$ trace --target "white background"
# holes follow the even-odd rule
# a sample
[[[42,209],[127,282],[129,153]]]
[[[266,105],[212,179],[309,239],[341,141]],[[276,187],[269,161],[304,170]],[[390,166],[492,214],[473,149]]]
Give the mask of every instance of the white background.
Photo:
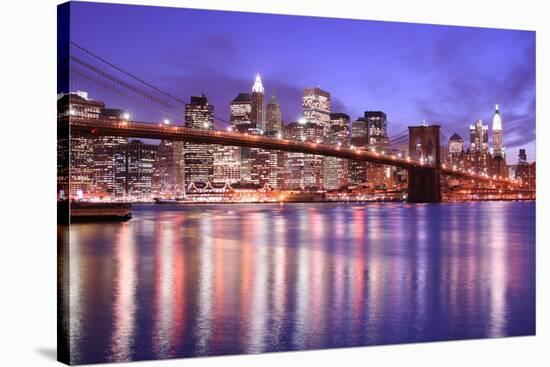
[[[56,334],[56,210],[55,202],[56,104],[56,0],[16,1],[1,1],[0,22],[0,108],[0,217],[0,366],[38,366],[55,364]],[[144,366],[276,366],[280,365],[353,366],[377,365],[444,366],[531,366],[550,365],[548,282],[549,251],[548,162],[543,153],[548,154],[544,141],[549,141],[547,122],[549,116],[550,18],[542,0],[490,1],[386,0],[380,1],[322,0],[201,0],[143,1],[117,1],[129,3],[323,16],[537,30],[537,160],[538,182],[537,221],[537,336],[489,340],[416,344],[246,356],[185,359],[139,363]]]

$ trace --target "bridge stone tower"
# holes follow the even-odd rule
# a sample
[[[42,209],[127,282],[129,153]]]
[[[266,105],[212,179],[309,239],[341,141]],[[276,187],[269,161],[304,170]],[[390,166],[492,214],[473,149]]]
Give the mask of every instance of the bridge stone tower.
[[[409,126],[409,155],[413,160],[422,161],[425,166],[412,168],[408,169],[408,202],[415,203],[430,203],[441,202],[442,198],[441,189],[441,169],[440,146],[440,125],[423,126]]]

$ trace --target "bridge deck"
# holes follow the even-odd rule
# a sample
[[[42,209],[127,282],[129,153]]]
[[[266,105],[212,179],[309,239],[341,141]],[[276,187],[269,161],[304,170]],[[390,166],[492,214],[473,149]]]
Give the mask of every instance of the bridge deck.
[[[264,136],[222,131],[196,129],[164,124],[155,124],[131,121],[114,122],[108,119],[86,119],[70,117],[70,131],[94,135],[117,136],[153,139],[185,141],[199,143],[263,148],[268,149],[335,157],[347,159],[359,160],[405,168],[426,167],[427,165],[410,159],[368,151],[364,149],[339,147],[320,143],[308,142],[302,142],[281,138],[273,138]],[[61,124],[66,124],[66,121],[60,121]]]
[[[340,147],[321,143],[303,142],[281,138],[276,138],[233,132],[195,129],[172,125],[160,124],[154,124],[142,122],[94,118],[81,118],[72,116],[68,118],[59,119],[58,128],[66,128],[70,125],[71,132],[94,135],[132,137],[150,139],[185,141],[199,143],[262,148],[267,149],[335,157],[339,158],[363,161],[409,169],[420,168],[437,168],[418,161],[393,155],[374,152],[365,149]],[[471,173],[442,166],[440,170],[440,174],[495,184],[505,184],[518,186],[518,182],[506,178],[492,177]]]

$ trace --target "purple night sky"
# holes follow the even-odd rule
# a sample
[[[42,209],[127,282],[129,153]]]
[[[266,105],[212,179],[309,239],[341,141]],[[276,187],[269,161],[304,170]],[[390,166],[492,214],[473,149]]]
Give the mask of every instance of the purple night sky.
[[[333,112],[344,112],[354,120],[366,110],[382,110],[388,115],[388,136],[399,133],[411,125],[419,125],[425,119],[428,124],[438,123],[448,138],[456,131],[469,144],[468,125],[479,118],[491,127],[495,103],[499,103],[503,122],[503,133],[508,163],[516,162],[519,147],[526,147],[529,161],[535,160],[535,32],[371,21],[213,11],[75,2],[71,7],[71,40],[81,45],[156,86],[186,100],[191,96],[204,92],[214,106],[216,116],[229,120],[229,103],[240,92],[250,92],[256,71],[261,73],[267,100],[273,90],[280,101],[284,122],[296,121],[301,115],[301,92],[304,87],[319,86],[331,93]]]

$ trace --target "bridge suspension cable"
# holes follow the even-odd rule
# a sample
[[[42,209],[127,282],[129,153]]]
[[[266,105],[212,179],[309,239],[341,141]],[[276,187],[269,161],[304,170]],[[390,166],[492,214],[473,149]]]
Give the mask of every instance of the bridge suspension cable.
[[[124,81],[99,67],[93,65],[70,53],[69,60],[82,66],[113,83],[127,90],[137,94],[145,98],[154,103],[165,107],[174,110],[179,108],[182,112],[187,104],[185,99],[179,97],[159,88],[118,66],[113,63],[80,45],[70,40],[69,44],[87,55],[138,83],[163,96],[163,98],[155,96],[151,93],[145,91],[137,86]],[[214,120],[230,126],[232,124],[224,118],[214,115]],[[166,115],[170,115],[177,118],[173,113],[155,108],[157,111],[162,112]],[[87,79],[92,82],[96,81],[80,72],[80,76]],[[115,91],[103,82],[102,87]],[[168,98],[173,102],[167,102]]]

